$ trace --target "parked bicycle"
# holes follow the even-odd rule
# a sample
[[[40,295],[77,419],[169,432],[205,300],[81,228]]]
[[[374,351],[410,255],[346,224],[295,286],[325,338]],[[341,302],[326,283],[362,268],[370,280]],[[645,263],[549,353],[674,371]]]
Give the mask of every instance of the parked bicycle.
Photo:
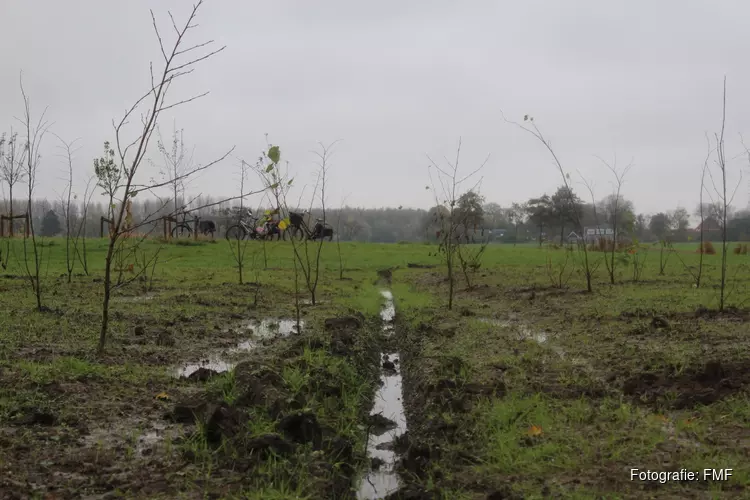
[[[190,211],[183,211],[181,220],[177,222],[171,233],[173,238],[182,238],[191,237],[194,230],[205,236],[210,235],[213,239],[216,228],[216,226],[214,222],[210,220],[198,220],[197,224],[197,228],[192,228],[187,219],[190,214]]]
[[[327,239],[332,242],[333,234],[333,229],[329,224],[324,223],[323,219],[318,218],[315,225],[311,231],[305,220],[305,215],[310,215],[306,210],[304,213],[290,212],[289,221],[289,225],[285,230],[283,235],[285,240],[288,233],[290,239],[295,239],[300,241],[305,238],[313,241],[319,238]]]
[[[184,238],[192,236],[192,229],[187,221],[188,211],[183,210],[181,213],[182,217],[181,221],[178,221],[171,231],[172,238]]]
[[[259,219],[253,215],[251,210],[247,210],[245,217],[240,217],[238,223],[230,226],[227,230],[225,235],[227,240],[242,240],[248,237],[254,240],[257,236],[255,229],[257,223]]]
[[[255,217],[251,210],[247,210],[245,217],[240,219],[237,224],[230,226],[226,232],[226,240],[244,240],[245,238],[256,239],[266,239],[281,238],[281,232],[278,222],[272,220],[268,212],[262,217]]]

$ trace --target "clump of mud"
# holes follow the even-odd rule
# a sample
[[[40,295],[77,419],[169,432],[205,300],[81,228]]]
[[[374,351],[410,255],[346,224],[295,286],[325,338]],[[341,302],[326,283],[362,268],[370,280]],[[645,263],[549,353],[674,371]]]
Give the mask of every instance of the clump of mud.
[[[701,405],[709,405],[739,392],[746,391],[750,385],[750,362],[723,363],[717,360],[707,362],[701,367],[689,369],[678,374],[668,371],[661,373],[644,372],[629,378],[623,383],[623,394],[634,397],[638,402],[653,405],[663,405],[677,409],[691,408]]]
[[[308,495],[321,498],[344,498],[350,496],[354,465],[364,458],[362,452],[358,452],[353,436],[337,429],[341,415],[350,414],[351,394],[357,394],[365,384],[367,370],[357,353],[368,335],[362,329],[364,318],[352,316],[327,320],[323,332],[306,331],[303,335],[291,335],[267,346],[258,346],[241,361],[231,368],[231,398],[227,399],[225,386],[222,390],[210,387],[205,391],[178,401],[166,417],[173,421],[188,424],[200,422],[196,432],[212,449],[220,470],[231,470],[245,475],[250,483],[261,462],[273,460],[274,480],[291,486],[309,488]],[[273,423],[261,433],[255,434],[248,422],[259,417]],[[193,372],[192,377],[208,380],[215,376],[215,370],[205,366]],[[189,452],[186,458],[197,462],[203,458],[191,456]],[[300,469],[307,471],[302,477],[299,473]]]

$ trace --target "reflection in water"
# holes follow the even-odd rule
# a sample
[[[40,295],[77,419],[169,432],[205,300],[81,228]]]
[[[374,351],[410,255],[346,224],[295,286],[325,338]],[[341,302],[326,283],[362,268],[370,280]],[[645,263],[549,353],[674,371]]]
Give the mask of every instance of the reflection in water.
[[[402,397],[402,378],[400,372],[400,362],[398,353],[386,353],[387,358],[396,366],[388,375],[381,375],[382,385],[375,396],[373,408],[371,414],[380,414],[396,423],[396,427],[379,435],[369,434],[368,439],[367,454],[370,459],[376,458],[382,460],[382,465],[376,470],[371,470],[361,479],[357,497],[361,500],[378,499],[394,492],[399,488],[399,478],[395,469],[396,455],[391,446],[386,449],[378,449],[379,445],[393,442],[407,430],[407,424],[404,412]],[[388,291],[382,291],[385,302],[381,311],[384,332],[392,333],[395,310],[392,293]],[[381,360],[385,357],[381,353]]]
[[[189,362],[179,366],[176,373],[176,377],[187,377],[199,369],[204,368],[220,373],[230,370],[236,365],[226,360],[230,355],[254,349],[260,341],[280,336],[285,337],[297,332],[297,322],[293,319],[278,319],[268,318],[261,321],[251,320],[242,327],[252,334],[250,338],[237,344],[237,346],[227,351],[214,353],[197,362]],[[300,326],[304,329],[304,321],[300,321]]]

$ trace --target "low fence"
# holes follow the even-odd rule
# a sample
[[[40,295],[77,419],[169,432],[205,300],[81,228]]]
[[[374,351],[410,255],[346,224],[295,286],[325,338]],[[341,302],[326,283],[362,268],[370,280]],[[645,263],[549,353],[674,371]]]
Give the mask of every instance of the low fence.
[[[12,237],[14,236],[14,226],[13,221],[16,219],[24,219],[25,223],[25,230],[24,237],[27,237],[30,233],[30,222],[28,214],[24,214],[18,215],[9,216],[11,215],[0,214],[0,237],[5,237],[6,235]],[[5,230],[5,222],[8,221],[8,229],[7,234]]]

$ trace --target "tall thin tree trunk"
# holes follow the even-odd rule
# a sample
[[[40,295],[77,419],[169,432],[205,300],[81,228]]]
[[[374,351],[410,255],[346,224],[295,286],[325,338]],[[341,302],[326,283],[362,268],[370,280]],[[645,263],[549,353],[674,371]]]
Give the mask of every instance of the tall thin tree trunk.
[[[102,306],[102,321],[98,346],[98,352],[102,353],[104,350],[109,319],[109,310],[111,287],[111,262],[114,246],[114,242],[110,239],[110,244],[108,248],[108,252],[105,260],[106,264],[105,268],[104,287],[104,294]]]
[[[9,183],[9,193],[10,197],[9,210],[9,214],[10,218],[9,222],[10,226],[9,231],[10,237],[13,237],[14,235],[13,202],[13,183]]]

